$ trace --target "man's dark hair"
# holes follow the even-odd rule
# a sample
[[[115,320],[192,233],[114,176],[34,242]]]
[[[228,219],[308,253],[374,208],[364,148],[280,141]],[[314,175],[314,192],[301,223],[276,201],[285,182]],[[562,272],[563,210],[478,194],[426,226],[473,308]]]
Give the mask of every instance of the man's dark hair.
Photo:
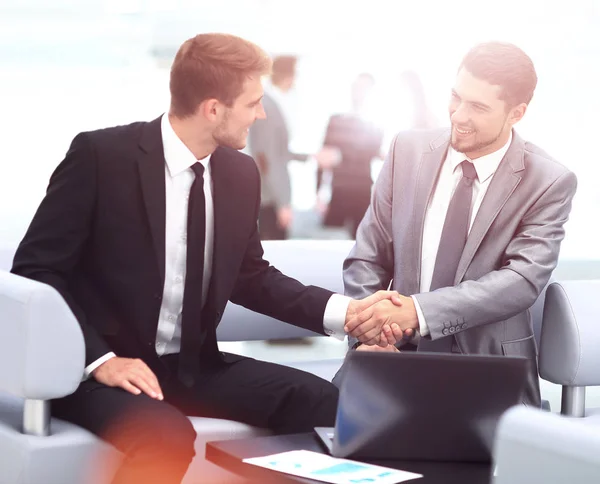
[[[500,98],[507,103],[507,107],[511,108],[521,103],[530,104],[537,82],[537,75],[531,58],[522,50],[513,44],[500,42],[486,42],[475,46],[466,54],[461,63],[459,69],[464,68],[475,77],[494,85],[498,85],[502,87]]]

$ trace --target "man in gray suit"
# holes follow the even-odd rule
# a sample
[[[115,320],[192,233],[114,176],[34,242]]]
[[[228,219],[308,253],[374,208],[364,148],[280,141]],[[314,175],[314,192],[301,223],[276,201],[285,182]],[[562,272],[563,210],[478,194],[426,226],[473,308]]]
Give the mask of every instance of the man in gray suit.
[[[289,121],[286,117],[285,102],[285,97],[293,85],[295,78],[296,58],[292,56],[279,56],[274,58],[270,83],[265,88],[265,93],[262,102],[267,119],[257,120],[250,129],[249,136],[249,145],[251,154],[256,161],[261,175],[261,204],[259,216],[259,231],[262,240],[285,239],[292,221],[291,196],[290,180],[288,170],[288,162],[293,159],[305,161],[308,155],[291,153],[289,149]]]
[[[449,106],[451,130],[428,130],[399,133],[394,141],[376,184],[370,206],[358,230],[356,244],[344,264],[344,281],[347,296],[361,298],[389,285],[403,295],[396,302],[384,301],[359,315],[345,327],[349,331],[362,321],[375,319],[386,331],[390,345],[382,351],[415,350],[471,354],[527,356],[532,362],[523,403],[540,406],[540,396],[536,357],[537,352],[529,310],[548,281],[556,264],[577,183],[575,175],[536,146],[523,140],[512,127],[524,116],[538,80],[531,59],[519,48],[510,44],[491,42],[476,46],[465,56],[458,71]]]

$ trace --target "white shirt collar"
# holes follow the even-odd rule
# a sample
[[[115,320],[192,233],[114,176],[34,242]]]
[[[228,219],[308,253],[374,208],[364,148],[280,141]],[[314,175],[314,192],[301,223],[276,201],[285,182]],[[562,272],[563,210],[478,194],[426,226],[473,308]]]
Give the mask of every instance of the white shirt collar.
[[[187,169],[189,169],[194,163],[199,162],[203,165],[206,171],[210,171],[210,155],[200,160],[197,159],[181,140],[174,131],[169,119],[168,112],[162,116],[161,123],[161,129],[164,155],[167,167],[172,178],[175,177]]]
[[[460,163],[466,159],[472,162],[477,173],[477,176],[479,183],[483,183],[494,174],[507,151],[512,141],[512,130],[506,144],[496,151],[473,160],[472,160],[463,153],[457,152],[450,145],[447,160],[451,163],[453,172]]]

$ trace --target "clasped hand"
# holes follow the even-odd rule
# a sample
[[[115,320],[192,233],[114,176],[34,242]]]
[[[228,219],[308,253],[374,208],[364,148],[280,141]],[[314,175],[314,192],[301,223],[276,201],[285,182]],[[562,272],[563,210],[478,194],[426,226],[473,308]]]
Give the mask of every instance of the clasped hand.
[[[361,300],[352,300],[349,305],[344,328],[347,334],[358,339],[362,343],[368,345],[377,345],[383,347],[394,344],[402,340],[411,338],[418,327],[418,319],[413,300],[394,291],[380,291]]]

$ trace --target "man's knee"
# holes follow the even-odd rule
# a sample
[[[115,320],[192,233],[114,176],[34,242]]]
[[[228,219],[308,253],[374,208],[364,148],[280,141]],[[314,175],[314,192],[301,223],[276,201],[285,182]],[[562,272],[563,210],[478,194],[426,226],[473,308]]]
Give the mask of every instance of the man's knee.
[[[292,398],[293,402],[287,410],[289,412],[287,416],[293,419],[298,427],[297,431],[308,431],[317,426],[331,426],[334,424],[338,401],[339,391],[333,384],[323,379],[312,375],[302,381],[296,388]]]
[[[336,415],[339,397],[339,389],[333,384],[327,381],[327,384],[322,387],[321,392],[321,396],[320,400],[323,411],[323,418],[330,422],[331,426],[335,420],[335,415]]]
[[[190,420],[181,412],[167,404],[157,404],[149,408],[137,409],[123,415],[107,432],[106,439],[129,457],[145,455],[147,459],[154,455],[161,458],[169,456],[180,461],[191,461],[195,454],[194,445],[196,438],[196,433]]]

